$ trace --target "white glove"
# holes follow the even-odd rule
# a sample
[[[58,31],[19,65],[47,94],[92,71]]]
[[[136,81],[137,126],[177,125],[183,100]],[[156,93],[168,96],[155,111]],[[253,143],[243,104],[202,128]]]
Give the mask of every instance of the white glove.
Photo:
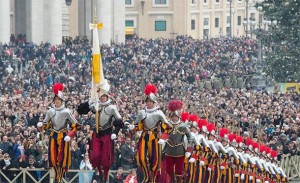
[[[260,179],[256,179],[256,183],[260,183]]]
[[[241,174],[241,180],[244,180],[245,178],[245,174]]]
[[[204,161],[200,161],[199,165],[204,166],[205,164],[205,162]]]
[[[220,166],[220,169],[223,170],[226,168],[224,166]]]
[[[186,152],[185,155],[186,158],[188,158],[192,155],[191,154],[190,152]]]
[[[128,125],[129,130],[133,130],[135,127],[135,125]]]
[[[249,176],[249,180],[253,180],[253,176]]]
[[[38,122],[37,125],[38,128],[40,128],[44,125],[43,124],[42,122]]]
[[[235,176],[236,177],[238,177],[240,175],[236,173]]]
[[[190,158],[189,162],[192,163],[196,162],[195,161],[195,159],[194,158]]]
[[[117,138],[116,134],[112,133],[114,134],[111,134],[111,140],[115,140]]]
[[[206,169],[209,171],[213,170],[209,167]]]
[[[164,145],[166,142],[165,140],[161,139],[158,141],[158,144]]]
[[[264,183],[269,183],[269,181],[265,181]]]
[[[64,139],[64,141],[69,142],[71,140],[70,136],[65,136]]]

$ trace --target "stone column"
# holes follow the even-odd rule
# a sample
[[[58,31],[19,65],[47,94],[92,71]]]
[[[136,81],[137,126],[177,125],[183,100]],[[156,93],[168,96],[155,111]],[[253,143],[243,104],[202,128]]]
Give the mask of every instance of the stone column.
[[[113,0],[113,10],[114,14],[113,19],[114,27],[112,30],[112,34],[113,34],[112,38],[113,42],[118,43],[125,43],[125,1],[121,0]]]
[[[0,34],[0,42],[3,43],[9,43],[10,39],[10,26],[11,28],[10,21],[10,1],[4,0],[0,0]]]
[[[50,0],[52,1],[46,0],[48,1],[44,1],[44,23],[45,21],[44,28],[44,36],[45,40],[53,45],[61,44],[62,42],[62,4],[61,0]]]
[[[102,30],[99,30],[99,41],[100,45],[105,44],[109,45],[111,44],[112,36],[112,18],[113,14],[112,7],[112,1],[110,0],[97,0],[97,22],[102,22],[103,24],[104,25]],[[93,10],[94,12],[94,7]]]
[[[30,0],[29,3],[29,11],[31,12],[29,18],[29,30],[28,40],[33,42],[34,43],[39,44],[43,41],[45,41],[44,38],[44,0]]]

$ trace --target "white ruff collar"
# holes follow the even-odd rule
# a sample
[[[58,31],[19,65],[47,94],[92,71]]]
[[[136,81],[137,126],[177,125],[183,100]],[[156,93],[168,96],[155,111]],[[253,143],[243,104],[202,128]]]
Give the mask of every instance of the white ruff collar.
[[[148,109],[147,106],[145,110],[147,113],[151,113],[159,109],[159,107],[155,107],[151,109]]]
[[[64,107],[65,109],[65,105],[63,104],[59,107],[55,107],[55,105],[52,107],[56,110],[59,111],[63,109]]]
[[[173,122],[173,120],[170,120],[171,124],[178,125],[176,124],[180,124],[181,120],[179,118],[177,122]]]
[[[98,103],[102,106],[104,106],[110,104],[111,100],[109,99],[105,102],[98,101],[100,102]]]

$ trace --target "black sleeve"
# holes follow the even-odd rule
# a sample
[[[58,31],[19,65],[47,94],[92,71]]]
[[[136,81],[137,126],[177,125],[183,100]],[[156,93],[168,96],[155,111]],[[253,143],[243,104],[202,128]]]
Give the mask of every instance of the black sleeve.
[[[85,114],[89,114],[88,113],[90,110],[88,102],[84,102],[86,103],[82,103],[77,107],[77,111],[79,115]]]
[[[113,123],[113,125],[115,128],[113,133],[117,135],[119,133],[120,129],[124,127],[124,123],[123,123],[122,119],[116,119]]]

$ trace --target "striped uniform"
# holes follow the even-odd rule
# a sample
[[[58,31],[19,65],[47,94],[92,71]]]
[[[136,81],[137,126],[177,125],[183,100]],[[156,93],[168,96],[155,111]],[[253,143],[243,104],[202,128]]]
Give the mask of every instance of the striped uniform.
[[[71,164],[71,153],[69,147],[69,142],[64,141],[64,139],[68,133],[68,123],[71,122],[70,128],[74,133],[81,128],[81,125],[77,123],[77,121],[72,115],[70,110],[66,108],[63,104],[60,108],[51,108],[47,111],[46,116],[44,120],[44,130],[51,130],[50,134],[48,151],[49,157],[49,167],[54,167],[56,175],[56,180],[61,181],[64,173],[68,171],[68,168]]]
[[[159,128],[165,133],[172,129],[170,123],[167,121],[165,116],[161,110],[155,108],[153,109],[140,111],[137,118],[135,122],[136,128],[138,131],[143,130],[143,131],[138,143],[138,151],[136,157],[137,163],[143,172],[144,176],[144,182],[154,181],[157,171],[160,169],[162,149],[162,146],[158,144],[159,138]]]

